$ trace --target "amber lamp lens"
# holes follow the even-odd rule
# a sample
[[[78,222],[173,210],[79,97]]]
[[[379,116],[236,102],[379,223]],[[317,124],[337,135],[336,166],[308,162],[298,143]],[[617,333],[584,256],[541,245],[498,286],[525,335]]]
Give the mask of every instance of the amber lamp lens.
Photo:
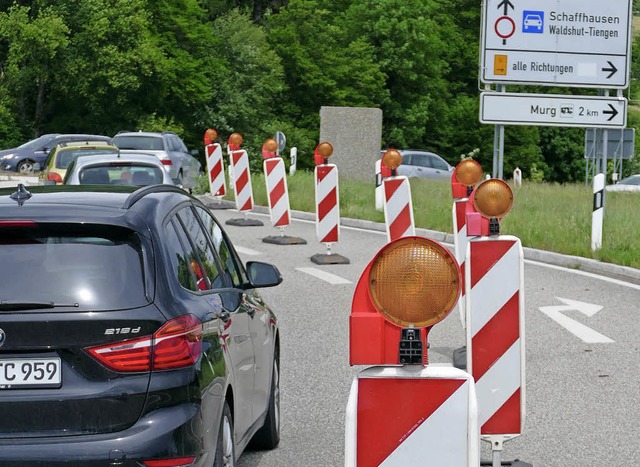
[[[376,307],[385,318],[402,327],[414,326],[419,327],[432,326],[445,318],[455,305],[460,294],[461,280],[459,267],[454,257],[446,248],[431,240],[421,237],[405,237],[388,244],[379,252],[373,263],[369,280],[370,295]]]
[[[500,179],[488,179],[479,184],[474,191],[474,205],[477,211],[485,218],[501,218],[509,212],[513,204],[513,194],[509,185],[504,181]]]
[[[210,141],[212,142],[216,140],[218,136],[217,130],[209,128],[211,129],[207,129],[205,133],[205,137]]]
[[[397,169],[402,163],[402,156],[398,150],[392,149],[388,149],[382,157],[382,163],[387,167],[392,170]]]
[[[276,140],[272,138],[268,138],[263,144],[264,148],[268,151],[274,151],[278,148],[278,144]]]
[[[330,157],[333,153],[333,147],[330,143],[326,142],[323,142],[318,145],[317,149],[317,153],[321,156],[325,158],[326,158]]]
[[[464,160],[457,164],[456,169],[456,179],[462,184],[466,186],[474,186],[481,180],[483,175],[483,171],[481,165],[477,161],[470,159]]]
[[[242,145],[243,141],[243,136],[239,133],[235,132],[237,133],[232,133],[229,138],[229,143],[234,144],[239,146]]]

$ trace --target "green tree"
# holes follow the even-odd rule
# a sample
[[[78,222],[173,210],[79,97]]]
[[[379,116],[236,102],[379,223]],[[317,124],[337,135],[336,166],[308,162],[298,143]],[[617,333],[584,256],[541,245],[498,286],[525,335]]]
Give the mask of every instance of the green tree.
[[[285,80],[288,87],[287,98],[278,105],[279,114],[292,122],[306,135],[305,139],[313,140],[312,147],[296,144],[306,156],[299,158],[303,167],[307,164],[312,165],[312,150],[318,144],[319,114],[321,106],[381,107],[390,98],[385,86],[385,77],[375,56],[375,48],[362,37],[357,37],[348,30],[343,13],[333,11],[318,0],[292,0],[279,14],[270,16],[266,24],[269,41],[280,57],[284,66]]]
[[[55,70],[59,57],[69,45],[69,30],[58,13],[51,7],[43,8],[33,15],[30,8],[14,5],[5,12],[0,12],[0,49],[4,51],[2,59],[3,67],[0,83],[3,89],[3,104],[8,105],[15,114],[18,125],[24,129],[24,137],[39,135],[46,120],[51,89],[55,82]]]
[[[244,146],[251,152],[250,160],[256,164],[261,163],[260,149],[265,139],[272,136],[275,130],[273,122],[280,119],[275,107],[280,100],[284,98],[285,85],[283,68],[279,56],[273,51],[268,42],[263,28],[253,23],[249,14],[235,9],[214,20],[211,30],[214,50],[216,54],[216,64],[212,69],[211,94],[201,124],[202,131],[208,127],[216,128],[223,141],[233,132],[241,132],[245,140]]]

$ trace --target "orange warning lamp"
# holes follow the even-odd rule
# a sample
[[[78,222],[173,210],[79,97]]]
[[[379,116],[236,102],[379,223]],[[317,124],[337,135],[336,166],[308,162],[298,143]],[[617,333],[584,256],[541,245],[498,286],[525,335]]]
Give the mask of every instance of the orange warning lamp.
[[[228,146],[229,150],[236,151],[234,150],[239,150],[243,142],[243,137],[241,133],[235,132],[229,136],[228,141]]]
[[[217,130],[210,128],[205,131],[204,136],[204,144],[206,145],[213,144],[216,140],[218,136]]]
[[[277,156],[276,151],[278,148],[278,144],[276,140],[272,138],[267,138],[262,146],[262,153],[264,159],[272,158]]]
[[[513,205],[513,193],[509,184],[503,180],[495,178],[491,178],[483,181],[472,192],[467,203],[467,210],[466,219],[468,236],[487,235],[499,235],[499,220],[505,216],[511,209]]]
[[[435,241],[423,237],[412,236],[400,238],[384,246],[376,255],[363,272],[355,290],[350,318],[350,365],[427,364],[427,335],[431,327],[443,320],[452,310],[459,298],[462,280],[459,265],[450,251]]]
[[[326,142],[321,142],[316,148],[314,152],[314,161],[316,165],[319,165],[328,163],[328,158],[332,156],[333,152],[333,147],[330,143]]]
[[[389,149],[383,154],[382,159],[382,164],[391,170],[392,175],[395,175],[395,171],[402,163],[403,158],[401,154],[398,150],[394,149]]]
[[[473,187],[482,179],[483,171],[480,163],[472,159],[465,159],[457,164],[452,174],[451,180],[452,192],[452,196],[457,199],[468,197],[471,192]]]

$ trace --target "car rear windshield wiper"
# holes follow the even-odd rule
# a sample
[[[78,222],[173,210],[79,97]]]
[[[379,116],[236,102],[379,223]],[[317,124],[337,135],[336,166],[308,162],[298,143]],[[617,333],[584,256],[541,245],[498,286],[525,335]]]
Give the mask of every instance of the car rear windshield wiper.
[[[15,300],[2,300],[0,303],[0,312],[5,311],[13,311],[26,310],[47,308],[66,307],[77,307],[80,305],[77,303],[69,304],[65,304],[57,303],[49,301],[37,301],[23,302]]]

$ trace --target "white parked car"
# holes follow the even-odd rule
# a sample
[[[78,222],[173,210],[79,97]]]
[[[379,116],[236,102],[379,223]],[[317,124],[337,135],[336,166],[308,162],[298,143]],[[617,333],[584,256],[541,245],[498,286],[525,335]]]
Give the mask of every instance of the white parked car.
[[[607,191],[640,191],[640,174],[635,174],[620,180],[618,183],[611,185],[607,185],[605,189]]]
[[[175,184],[162,164],[154,154],[129,153],[123,150],[116,154],[108,154],[85,156],[81,156],[71,163],[67,170],[63,183],[70,185],[86,185],[90,184],[111,185],[122,185],[143,186],[157,184]]]

